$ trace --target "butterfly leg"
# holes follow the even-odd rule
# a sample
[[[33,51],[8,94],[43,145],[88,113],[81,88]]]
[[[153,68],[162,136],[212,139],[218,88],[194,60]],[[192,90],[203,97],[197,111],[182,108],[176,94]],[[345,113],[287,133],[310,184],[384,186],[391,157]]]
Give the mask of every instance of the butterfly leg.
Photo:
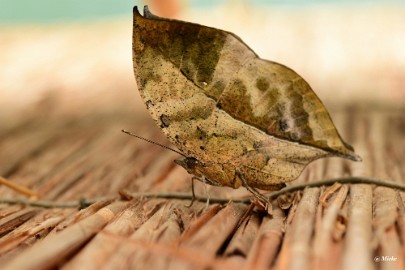
[[[194,176],[191,179],[191,185],[192,197],[191,201],[189,205],[186,205],[187,208],[190,208],[193,204],[195,200],[195,195],[194,184],[194,180],[198,179],[198,177]]]
[[[206,208],[206,210],[209,206],[210,201],[210,197],[208,187],[208,183],[206,181],[207,179],[203,174],[202,179],[203,183],[204,181],[205,190],[207,195]]]
[[[269,207],[270,202],[268,198],[253,187],[248,184],[242,172],[236,171],[237,174],[241,180],[244,187],[250,192],[254,195],[254,196],[265,209],[267,211]]]
[[[189,205],[186,205],[187,208],[190,208],[193,204],[195,200],[196,196],[195,195],[194,184],[194,180],[198,180],[204,183],[205,190],[207,195],[206,208],[210,207],[209,206],[210,201],[210,197],[209,192],[207,186],[208,184],[212,185],[216,185],[216,182],[214,182],[210,180],[204,176],[201,177],[193,176],[191,180],[192,182],[191,188],[192,190],[192,199]]]

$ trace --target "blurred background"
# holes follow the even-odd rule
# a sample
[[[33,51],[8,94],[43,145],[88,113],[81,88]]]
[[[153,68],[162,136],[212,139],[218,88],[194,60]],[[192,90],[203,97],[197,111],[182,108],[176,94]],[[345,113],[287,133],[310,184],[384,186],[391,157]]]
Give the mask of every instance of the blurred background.
[[[201,0],[152,0],[148,1],[112,0],[28,0],[22,1],[0,0],[0,125],[11,125],[17,120],[28,116],[45,118],[66,116],[80,117],[97,112],[112,114],[119,112],[129,112],[138,116],[148,115],[136,89],[132,65],[131,47],[132,39],[132,6],[148,4],[152,12],[158,15],[202,24],[230,31],[238,35],[261,57],[285,64],[304,77],[328,108],[348,104],[371,106],[405,107],[405,1],[335,1],[315,0],[311,1],[297,0],[292,1],[238,0],[207,1]]]

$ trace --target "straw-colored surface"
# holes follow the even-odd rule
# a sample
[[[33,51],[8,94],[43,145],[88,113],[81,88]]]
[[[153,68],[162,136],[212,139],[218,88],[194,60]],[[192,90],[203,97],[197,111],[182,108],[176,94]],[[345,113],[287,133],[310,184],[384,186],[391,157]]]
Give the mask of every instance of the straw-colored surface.
[[[25,123],[1,133],[0,174],[17,183],[37,191],[43,199],[57,202],[98,198],[98,202],[85,209],[46,209],[21,205],[0,205],[0,262],[3,269],[44,269],[58,267],[65,269],[202,269],[208,266],[216,268],[248,266],[266,268],[271,265],[277,269],[404,269],[405,214],[404,209],[405,194],[388,188],[365,185],[338,185],[330,187],[312,188],[293,194],[291,207],[284,211],[274,205],[274,214],[271,218],[257,211],[249,211],[248,205],[230,203],[222,206],[215,204],[206,209],[205,203],[197,202],[190,208],[185,207],[187,201],[158,199],[132,200],[121,200],[118,192],[165,192],[190,191],[190,176],[172,162],[177,156],[169,151],[132,138],[119,132],[122,127],[136,129],[140,135],[164,141],[151,122],[137,119],[124,113],[111,117],[102,116],[67,122]],[[355,163],[332,159],[318,161],[309,166],[298,181],[311,181],[327,178],[349,175],[378,177],[404,183],[404,150],[405,145],[404,110],[356,110],[333,111],[334,118],[346,137],[350,139],[364,159],[364,163]],[[209,187],[209,194],[214,197],[243,196],[244,191]],[[21,197],[5,187],[0,187],[0,198]],[[373,262],[375,256],[394,256],[395,262]],[[197,184],[197,194],[205,195],[203,184]]]

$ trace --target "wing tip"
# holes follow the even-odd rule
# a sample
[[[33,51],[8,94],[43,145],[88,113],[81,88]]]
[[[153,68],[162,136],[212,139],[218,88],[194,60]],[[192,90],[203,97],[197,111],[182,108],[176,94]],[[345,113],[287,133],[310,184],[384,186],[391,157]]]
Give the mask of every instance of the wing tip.
[[[347,159],[358,162],[364,161],[363,160],[360,155],[357,154],[352,150],[345,148],[347,149],[340,149],[336,151],[333,151],[332,155],[333,155]]]
[[[151,11],[149,9],[148,5],[145,5],[143,9],[143,16],[142,15],[139,11],[138,6],[134,6],[133,8],[133,12],[134,14],[142,17],[149,18],[156,18],[157,16],[151,13]]]
[[[363,160],[360,156],[355,153],[350,154],[352,155],[345,155],[346,158],[350,160],[358,162],[362,162]]]
[[[360,156],[355,153],[352,153],[354,154],[350,156],[349,159],[357,162],[361,162],[364,160],[360,157],[362,156]]]

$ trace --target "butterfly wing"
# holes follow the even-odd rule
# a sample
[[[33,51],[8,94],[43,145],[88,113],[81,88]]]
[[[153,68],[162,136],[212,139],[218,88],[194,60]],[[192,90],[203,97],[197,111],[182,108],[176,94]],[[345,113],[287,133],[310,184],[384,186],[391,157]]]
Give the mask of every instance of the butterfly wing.
[[[174,116],[175,120],[158,114],[152,116],[164,129],[170,120],[179,121],[197,116],[210,114],[215,106],[220,108],[236,119],[253,126],[273,136],[326,150],[333,154],[356,160],[360,159],[351,147],[342,140],[324,106],[305,80],[292,70],[282,65],[260,59],[240,38],[228,32],[195,24],[160,18],[153,15],[146,9],[144,18],[135,7],[134,12],[134,59],[136,76],[138,80],[138,86],[145,101],[149,105],[167,102],[172,109],[176,110],[177,105],[182,105]],[[205,106],[187,106],[197,103]],[[173,143],[177,144],[176,140],[169,136]],[[149,108],[151,112],[158,110]]]
[[[135,6],[134,11],[133,53],[135,75],[139,91],[152,117],[162,129],[171,142],[175,145],[187,156],[195,157],[203,163],[237,165],[254,168],[245,172],[250,178],[254,178],[254,171],[273,172],[267,176],[270,182],[290,181],[297,177],[306,164],[317,158],[334,155],[355,160],[361,159],[354,153],[353,148],[341,139],[325,107],[307,83],[297,73],[282,65],[261,59],[237,36],[228,32],[196,24],[161,18],[153,15],[146,8],[142,17]],[[264,156],[266,161],[262,164],[254,163],[255,156],[251,154]]]

